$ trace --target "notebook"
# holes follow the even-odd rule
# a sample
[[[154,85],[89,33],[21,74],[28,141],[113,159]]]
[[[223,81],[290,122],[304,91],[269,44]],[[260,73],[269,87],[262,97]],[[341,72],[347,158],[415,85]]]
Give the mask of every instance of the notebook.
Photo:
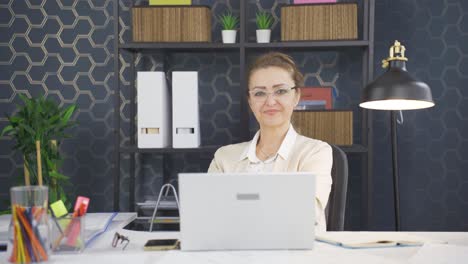
[[[429,242],[434,243],[448,243],[443,241],[437,241],[405,233],[393,232],[325,232],[316,234],[316,240],[319,241],[347,248],[374,248],[383,247],[406,246],[421,246],[425,243]]]
[[[98,237],[105,232],[106,232],[113,220],[117,215],[119,213],[113,212],[115,213],[97,213],[87,214],[85,217],[85,238],[86,236],[85,246],[87,247]]]
[[[314,244],[315,222],[315,178],[313,174],[301,172],[288,173],[179,173],[180,226],[181,250],[251,250],[278,249],[312,249]]]

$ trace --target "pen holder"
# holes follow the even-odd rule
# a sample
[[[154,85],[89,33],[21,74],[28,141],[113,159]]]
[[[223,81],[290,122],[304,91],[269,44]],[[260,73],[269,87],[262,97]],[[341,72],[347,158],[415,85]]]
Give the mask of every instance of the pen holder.
[[[52,251],[59,253],[79,253],[83,251],[85,247],[85,216],[82,217],[69,215],[61,218],[54,218],[51,227],[51,235]]]
[[[13,263],[26,263],[43,262],[49,260],[49,230],[47,210],[48,198],[48,188],[44,186],[18,186],[10,189],[12,212],[12,218],[10,226],[10,236],[12,244],[12,251],[9,261]]]

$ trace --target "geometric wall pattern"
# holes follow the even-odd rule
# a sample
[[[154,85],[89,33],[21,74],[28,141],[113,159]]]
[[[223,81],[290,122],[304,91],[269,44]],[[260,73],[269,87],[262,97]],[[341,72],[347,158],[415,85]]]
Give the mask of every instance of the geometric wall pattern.
[[[468,118],[468,2],[461,0],[427,1],[386,0],[376,2],[376,25],[375,32],[376,46],[375,55],[376,75],[383,73],[379,61],[388,56],[388,49],[396,38],[406,46],[406,55],[409,59],[407,67],[412,74],[430,85],[435,103],[435,107],[426,110],[404,111],[404,124],[398,126],[398,141],[399,145],[401,225],[403,230],[459,230],[468,231]],[[372,229],[389,229],[393,228],[392,177],[389,167],[391,162],[388,113],[376,112],[374,122],[375,142],[373,212]]]
[[[115,0],[43,1],[2,1],[0,6],[0,130],[7,125],[3,113],[13,114],[20,93],[35,96],[43,93],[65,106],[75,102],[79,107],[73,118],[80,124],[71,131],[74,137],[63,142],[60,149],[66,158],[61,172],[72,177],[73,186],[69,190],[71,196],[78,194],[90,196],[93,201],[90,211],[112,210],[113,197],[114,133],[113,95],[117,82],[113,66],[114,59],[120,59],[121,108],[121,146],[128,146],[130,139],[129,121],[134,117],[129,116],[130,74],[131,55],[123,51],[118,58],[114,58],[113,9],[119,4],[119,42],[124,43],[130,41],[129,20],[129,7],[146,1]],[[468,169],[467,137],[468,128],[464,120],[468,109],[468,94],[462,89],[468,82],[468,52],[464,43],[468,42],[468,5],[461,1],[403,1],[378,0],[376,4],[376,74],[381,73],[378,62],[387,55],[389,45],[395,39],[401,40],[408,50],[408,69],[431,86],[437,107],[431,109],[404,113],[404,125],[399,126],[402,227],[406,229],[467,230],[466,222],[468,209],[468,179],[463,173],[463,168]],[[202,144],[220,146],[241,141],[239,102],[242,95],[239,77],[239,55],[233,52],[192,53],[172,53],[165,61],[162,54],[140,54],[135,59],[136,70],[160,70],[169,73],[174,70],[200,70],[200,103]],[[289,51],[305,74],[307,85],[325,85],[334,87],[339,93],[335,107],[353,109],[355,116],[361,116],[358,106],[361,83],[361,58],[359,49],[350,49],[343,51],[315,52]],[[377,111],[374,115],[375,161],[372,229],[392,229],[392,197],[389,148],[388,115]],[[174,179],[175,174],[162,175],[164,165],[175,171],[205,171],[213,154],[192,154],[173,154],[165,158],[154,154],[138,154],[136,172],[137,201],[156,196],[162,183]],[[9,188],[22,171],[22,161],[19,154],[10,150],[14,144],[8,137],[1,137],[0,142],[0,210],[5,209]],[[346,220],[346,229],[361,229],[361,154],[352,154],[348,156],[350,163],[349,195]],[[248,0],[248,41],[255,41],[254,10],[268,10],[278,19],[281,4],[288,4],[290,0]],[[219,14],[228,8],[239,14],[239,0],[193,0],[193,4],[210,5],[214,14]],[[121,174],[121,209],[128,208],[129,155],[122,155]],[[220,42],[220,25],[213,14],[213,41]],[[360,120],[355,118],[355,142],[360,142]],[[272,37],[278,39],[280,26],[276,18]],[[248,60],[258,54],[249,52]]]
[[[113,30],[115,1],[61,1],[45,0],[38,3],[27,1],[0,1],[0,112],[13,115],[15,108],[14,104],[19,102],[18,94],[23,93],[33,97],[43,94],[64,106],[73,103],[79,105],[73,119],[80,123],[70,132],[75,136],[63,142],[60,149],[65,157],[61,172],[70,176],[73,184],[68,191],[71,197],[79,194],[91,197],[93,201],[90,210],[101,211],[111,210],[113,199],[114,133],[113,95],[116,83],[113,68],[113,48],[114,34]],[[200,70],[200,105],[202,136],[202,145],[222,145],[241,141],[239,96],[242,96],[239,77],[239,57],[237,53],[218,52],[214,53],[177,53],[168,57],[165,66],[162,54],[140,55],[135,58],[136,70],[163,70],[169,73],[173,70]],[[335,87],[340,93],[336,102],[337,106],[357,109],[358,94],[351,91],[359,89],[359,79],[353,78],[354,71],[360,72],[360,57],[352,53],[330,52],[313,53],[291,52],[306,77],[306,83],[310,85],[327,85]],[[142,154],[137,155],[136,174],[137,202],[155,196],[163,182],[173,180],[176,172],[185,171],[203,171],[207,169],[212,153],[200,154],[174,154],[163,159],[160,155]],[[2,137],[0,143],[0,210],[7,207],[9,186],[15,185],[22,171],[22,161],[19,153],[10,151],[14,143],[8,137]],[[121,97],[121,146],[129,146],[129,120],[134,117],[129,116],[130,72],[130,53],[122,52],[119,58],[121,69],[120,73]],[[119,0],[119,39],[122,43],[130,41],[129,20],[129,7],[135,4],[145,4],[145,1]],[[210,1],[206,0],[193,0],[194,4],[210,5],[215,15],[229,9],[239,14],[239,1],[229,0]],[[122,155],[121,174],[121,209],[128,209],[128,165],[129,155]],[[249,1],[249,10],[270,10],[275,17],[279,16],[279,4],[289,1]],[[213,41],[220,42],[220,24],[213,14]],[[360,210],[348,210],[354,224],[349,227],[359,228],[359,215],[352,214]],[[359,207],[359,195],[350,195],[350,205]],[[359,181],[359,157],[355,157],[357,170],[353,179]],[[276,19],[273,36],[279,39],[279,25]],[[164,165],[175,172],[171,175],[162,175]],[[249,28],[254,28],[253,13],[249,13]],[[0,118],[0,130],[7,125],[3,114]],[[254,42],[254,31],[247,38]],[[360,194],[358,182],[357,190],[349,193]],[[359,133],[355,133],[357,143]],[[355,126],[360,127],[358,119]]]
[[[135,60],[136,70],[164,70],[169,78],[172,70],[199,70],[200,81],[199,98],[200,103],[202,145],[223,145],[241,142],[240,109],[240,96],[242,96],[239,77],[239,54],[235,52],[192,53],[172,53],[164,64],[163,54],[138,54]],[[334,105],[341,108],[350,108],[355,111],[356,116],[360,116],[357,106],[359,98],[360,80],[361,65],[360,52],[288,52],[296,61],[305,75],[307,85],[325,85],[334,87],[339,94]],[[201,157],[197,155],[166,155],[164,162],[160,155],[150,154],[139,154],[137,158],[136,171],[137,201],[157,195],[162,182],[174,180],[177,172],[188,171],[206,171],[213,153],[205,153]],[[121,125],[122,146],[128,146],[130,133],[129,126],[130,116],[128,116],[130,83],[132,76],[130,70],[131,58],[129,53],[123,52],[120,59],[121,65],[121,99],[123,103]],[[129,7],[132,3],[121,1],[120,10],[120,28],[119,36],[122,44],[131,40]],[[239,1],[204,1],[193,1],[193,4],[210,5],[214,14],[221,14],[228,9],[233,10],[234,14],[239,14]],[[349,159],[357,161],[350,167],[354,168],[356,184],[349,185],[357,191],[350,192],[350,205],[359,208],[360,204],[360,154],[355,157]],[[125,162],[121,169],[121,200],[120,207],[124,209],[128,208],[128,186],[129,178],[128,161],[129,155],[121,155]],[[266,10],[278,17],[280,8],[278,4],[290,1],[248,1],[249,10]],[[354,219],[348,223],[348,228],[360,229],[360,215],[358,210],[348,210],[349,214],[348,219]],[[215,42],[221,42],[220,27],[217,17],[213,15],[212,19],[213,23],[212,35]],[[249,12],[248,17],[249,28],[255,28],[254,12]],[[276,21],[274,25],[274,33],[273,38],[279,39],[279,25]],[[170,166],[171,175],[162,175],[164,166]],[[249,31],[248,40],[255,41],[255,31]],[[356,117],[355,126],[360,129],[361,125],[360,120]],[[359,131],[355,135],[355,141],[360,143]],[[253,53],[248,56],[249,60],[259,54]],[[255,133],[255,125],[250,133]]]
[[[71,197],[79,194],[91,197],[93,201],[90,210],[99,211],[111,210],[113,199],[114,133],[113,95],[116,83],[113,66],[113,48],[114,34],[113,30],[115,1],[76,1],[68,2],[45,0],[39,3],[31,3],[27,1],[4,1],[0,3],[0,112],[13,114],[20,93],[35,96],[43,94],[65,106],[72,103],[78,104],[77,111],[73,117],[80,124],[71,131],[74,137],[63,142],[60,149],[65,157],[62,172],[70,176],[73,184],[68,190]],[[239,57],[237,53],[219,52],[215,53],[173,53],[164,62],[162,54],[138,55],[135,59],[136,70],[163,70],[169,73],[174,70],[200,70],[200,102],[202,144],[211,145],[223,145],[240,141],[240,99],[242,95],[239,77]],[[307,85],[329,85],[340,91],[336,101],[337,107],[353,109],[359,115],[357,106],[360,81],[358,76],[361,65],[360,56],[350,51],[344,52],[290,52],[304,73]],[[174,154],[164,158],[153,154],[141,154],[137,155],[136,174],[137,201],[156,196],[162,183],[174,179],[175,172],[186,171],[206,171],[213,153],[199,154]],[[10,150],[14,143],[6,136],[0,139],[0,209],[7,208],[8,190],[22,173],[22,161],[19,154]],[[121,146],[129,146],[129,122],[133,117],[129,116],[130,72],[131,55],[123,51],[119,57],[120,65],[121,105],[120,109],[121,125]],[[350,192],[349,205],[358,209],[348,211],[348,228],[359,229],[360,217],[354,212],[359,212],[360,199],[359,154],[355,157],[350,157],[352,173],[350,187],[357,190]],[[145,1],[135,1],[119,0],[119,39],[122,43],[130,41],[129,22],[129,7],[135,4],[145,4]],[[122,155],[121,178],[121,202],[120,207],[124,210],[128,208],[129,155]],[[210,1],[206,0],[193,0],[194,4],[210,5],[215,15],[230,9],[239,14],[239,1],[229,0]],[[279,17],[279,4],[289,1],[249,1],[250,10],[268,10]],[[213,41],[220,42],[220,25],[213,14]],[[279,25],[276,19],[273,37],[279,39]],[[170,175],[162,175],[164,165],[175,171]],[[253,13],[249,13],[249,28],[254,28]],[[6,125],[6,118],[0,116],[0,130]],[[247,38],[254,42],[254,31]],[[361,127],[357,119],[354,127]],[[360,141],[358,132],[354,141]],[[258,54],[251,53],[249,59]]]
[[[78,105],[77,110],[72,118],[80,124],[70,131],[74,138],[63,141],[59,149],[65,158],[61,172],[71,177],[72,184],[68,191],[73,198],[78,193],[92,197],[91,210],[112,210],[112,155],[115,149],[113,145],[113,134],[112,95],[115,85],[115,78],[113,70],[113,6],[113,0],[93,1],[24,1],[2,0],[0,7],[0,130],[7,125],[5,114],[12,115],[15,111],[15,103],[20,103],[18,94],[25,94],[29,96],[38,96],[43,94],[64,106],[74,103]],[[12,152],[13,141],[3,136],[0,140],[0,209],[6,209],[9,193],[9,187],[16,184],[22,172],[23,162],[18,152]]]

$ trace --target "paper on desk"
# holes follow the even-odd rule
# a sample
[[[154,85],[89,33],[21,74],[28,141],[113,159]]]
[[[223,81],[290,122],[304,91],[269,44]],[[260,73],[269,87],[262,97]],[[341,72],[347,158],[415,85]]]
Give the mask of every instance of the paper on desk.
[[[8,232],[9,225],[11,220],[11,215],[0,215],[0,232]]]
[[[355,250],[341,249],[339,251],[329,250],[324,251],[314,250],[290,250],[248,251],[204,251],[196,252],[170,251],[161,258],[158,264],[183,264],[187,263],[194,264],[204,264],[208,263],[213,264],[242,264],[246,263],[255,264],[282,264],[287,263],[302,264],[318,263],[329,264],[356,263],[389,264],[393,264],[397,262],[383,258],[361,253]]]
[[[159,263],[159,259],[160,255],[143,252],[137,252],[139,253],[120,251],[116,250],[112,252],[108,252],[100,254],[85,254],[87,253],[70,255],[71,254],[61,255],[52,255],[50,259],[47,263],[52,264],[58,264],[63,263],[72,264],[95,263],[101,263],[124,264],[133,263],[144,264],[148,264]]]
[[[0,218],[0,242],[7,242],[9,234],[8,235],[9,224],[10,226],[11,215],[1,215]]]
[[[409,259],[408,263],[411,264],[429,263],[434,264],[448,264],[466,262],[468,259],[468,247],[464,246],[459,246],[443,244],[426,244],[421,247],[417,253]]]

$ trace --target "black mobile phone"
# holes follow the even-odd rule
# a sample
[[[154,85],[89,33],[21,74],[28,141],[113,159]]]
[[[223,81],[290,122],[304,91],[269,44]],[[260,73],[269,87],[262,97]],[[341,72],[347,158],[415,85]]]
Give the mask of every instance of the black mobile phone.
[[[144,250],[169,250],[176,249],[178,248],[179,240],[175,239],[150,239],[152,240],[148,240],[144,246]]]

